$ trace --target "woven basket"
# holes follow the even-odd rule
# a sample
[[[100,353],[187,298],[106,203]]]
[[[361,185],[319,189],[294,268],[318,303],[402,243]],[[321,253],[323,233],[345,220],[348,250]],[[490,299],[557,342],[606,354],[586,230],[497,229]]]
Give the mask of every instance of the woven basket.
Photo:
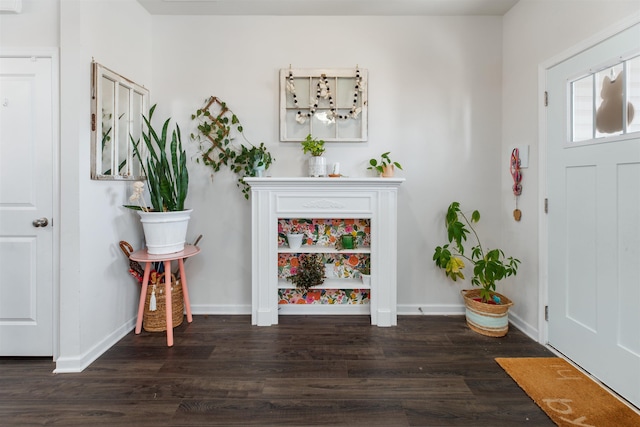
[[[159,332],[166,331],[167,327],[166,322],[166,311],[165,288],[164,274],[158,274],[156,282],[150,283],[147,289],[143,319],[143,327],[146,332]],[[172,299],[172,324],[174,328],[182,324],[184,317],[184,300],[181,282],[172,274],[171,277]],[[151,296],[155,286],[156,298],[156,311],[150,311],[149,307]]]
[[[514,304],[508,298],[498,293],[493,293],[500,298],[501,304],[490,304],[475,300],[474,298],[480,298],[480,289],[462,290],[461,293],[465,300],[466,312],[466,322],[470,329],[480,334],[493,337],[502,337],[506,335],[508,331],[508,310]]]

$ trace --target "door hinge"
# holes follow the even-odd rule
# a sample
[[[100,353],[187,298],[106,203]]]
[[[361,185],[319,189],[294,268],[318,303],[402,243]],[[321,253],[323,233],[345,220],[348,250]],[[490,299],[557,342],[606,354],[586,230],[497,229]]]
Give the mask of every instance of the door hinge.
[[[549,309],[548,305],[546,305],[544,311],[544,315],[545,321],[549,321]]]
[[[544,212],[547,213],[548,213],[548,198],[545,198],[544,203]]]
[[[96,114],[93,114],[92,112],[91,119],[91,131],[96,131]]]
[[[545,91],[544,94],[544,106],[548,106],[549,97],[548,96],[548,91]]]

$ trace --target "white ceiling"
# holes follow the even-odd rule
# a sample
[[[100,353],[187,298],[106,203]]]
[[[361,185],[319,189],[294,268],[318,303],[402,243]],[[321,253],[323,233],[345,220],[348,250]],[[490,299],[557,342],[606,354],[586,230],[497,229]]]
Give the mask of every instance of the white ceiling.
[[[377,15],[381,16],[402,15],[503,15],[516,4],[519,0],[137,0],[141,5],[152,14],[163,15]]]

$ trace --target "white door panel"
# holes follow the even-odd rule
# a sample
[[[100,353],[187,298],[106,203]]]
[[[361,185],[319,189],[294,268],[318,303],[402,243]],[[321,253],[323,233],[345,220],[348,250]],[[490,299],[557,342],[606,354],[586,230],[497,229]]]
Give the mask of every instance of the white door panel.
[[[549,344],[631,402],[640,408],[640,245],[640,135],[634,134],[597,140],[592,143],[573,144],[569,138],[570,100],[568,89],[571,80],[634,51],[640,53],[640,23],[551,68],[547,75],[549,102],[547,110],[548,175],[549,309]],[[640,104],[635,109],[640,113]]]
[[[0,269],[2,276],[0,283],[0,356],[14,355],[23,356],[51,356],[53,352],[52,290],[53,286],[53,244],[52,221],[54,185],[53,172],[52,71],[51,58],[0,58]],[[32,221],[45,218],[49,225],[35,227]]]

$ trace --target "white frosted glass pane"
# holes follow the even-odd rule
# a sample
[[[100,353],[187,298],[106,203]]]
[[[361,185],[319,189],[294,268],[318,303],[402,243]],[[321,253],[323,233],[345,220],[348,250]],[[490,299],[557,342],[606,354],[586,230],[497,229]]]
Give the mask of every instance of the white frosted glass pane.
[[[102,117],[102,134],[101,138],[102,156],[102,168],[101,173],[105,173],[105,171],[111,171],[112,161],[112,151],[113,153],[112,143],[114,136],[115,118],[114,120],[115,97],[115,82],[103,76],[102,81]]]
[[[312,119],[312,133],[314,137],[321,139],[331,139],[336,138],[336,123],[335,119],[329,117],[327,114],[330,110],[318,110]]]
[[[572,83],[572,112],[573,118],[572,141],[581,141],[593,138],[593,76],[590,75]]]
[[[286,115],[286,119],[287,135],[289,138],[304,139],[310,132],[310,120],[308,117],[304,124],[297,123],[296,119],[297,111],[293,110],[287,110]]]
[[[117,165],[115,173],[119,175],[124,175],[127,173],[126,168],[126,162],[128,153],[129,141],[129,105],[130,101],[129,96],[129,89],[121,85],[118,88],[118,134],[118,154]]]
[[[628,78],[627,82],[628,86],[627,91],[627,100],[633,106],[628,111],[629,117],[629,121],[627,129],[628,133],[640,131],[640,55],[627,62],[627,66]]]

